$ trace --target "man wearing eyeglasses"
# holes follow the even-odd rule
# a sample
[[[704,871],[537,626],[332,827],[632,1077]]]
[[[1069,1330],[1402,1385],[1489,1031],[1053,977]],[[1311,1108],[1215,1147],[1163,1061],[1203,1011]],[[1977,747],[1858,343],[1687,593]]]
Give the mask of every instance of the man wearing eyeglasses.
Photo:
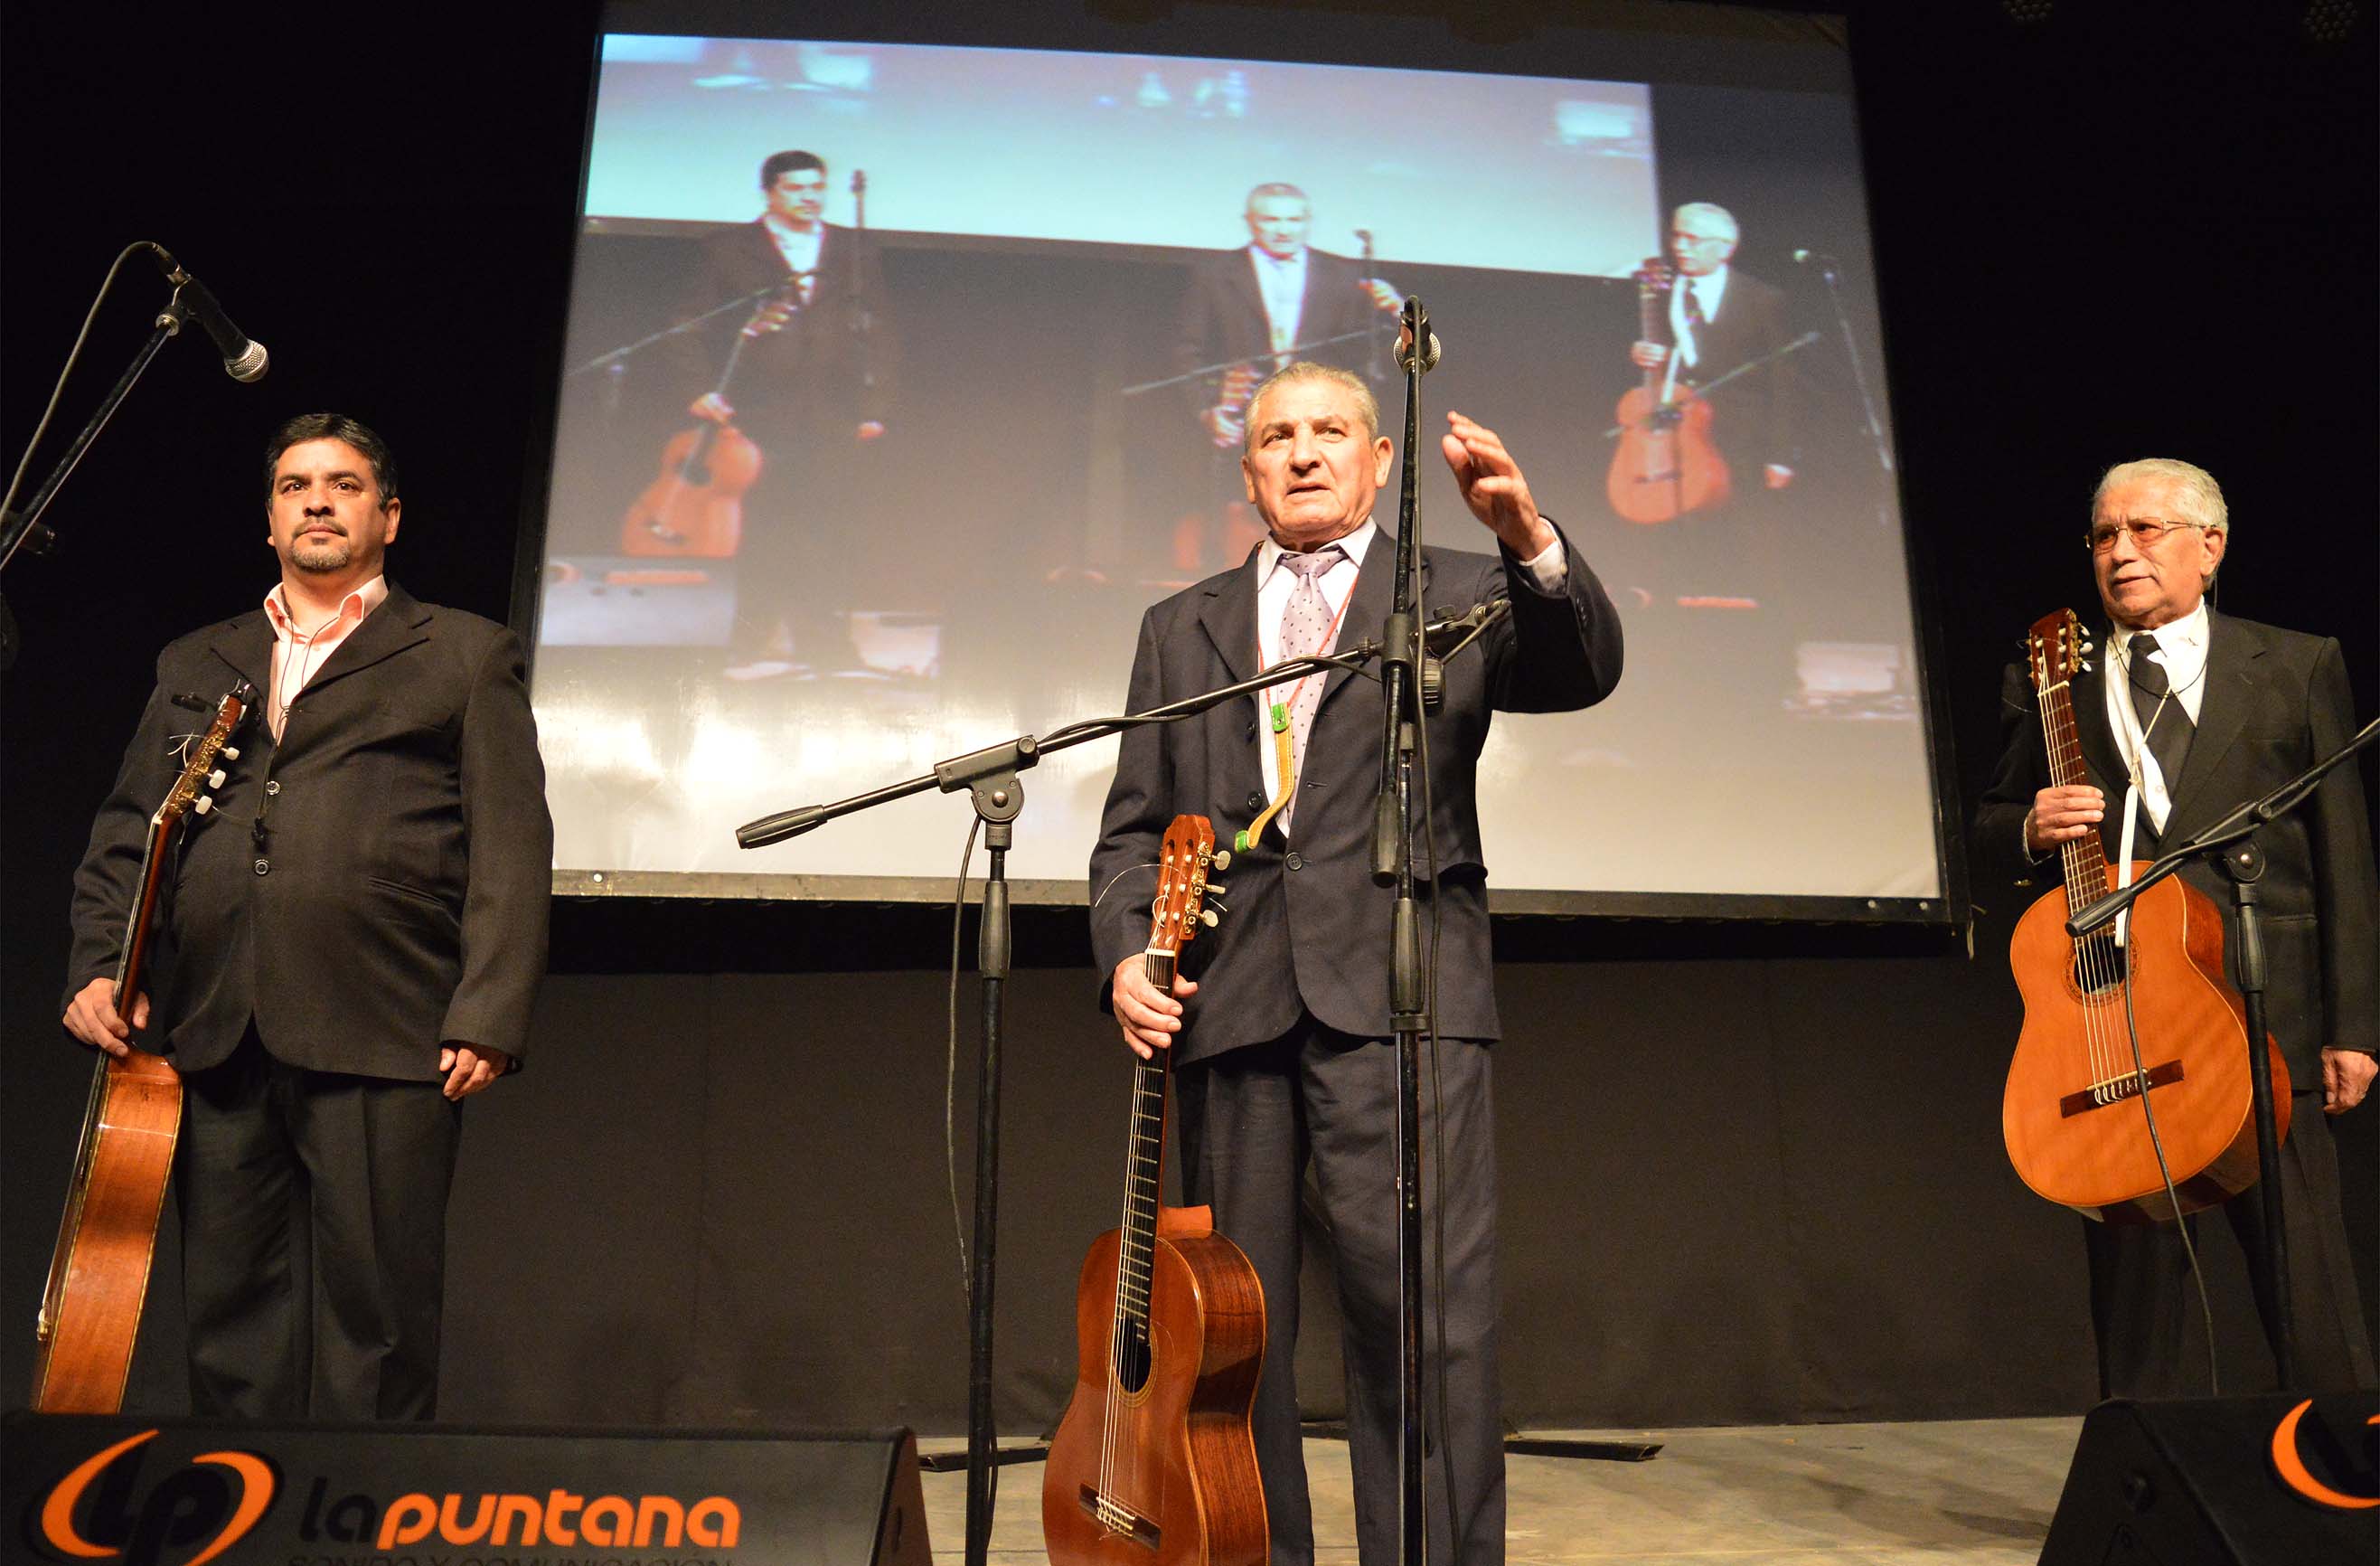
[[[2228,546],[2228,509],[2214,478],[2188,462],[2149,458],[2111,467],[2098,485],[2087,542],[2100,600],[2111,622],[2095,662],[2071,683],[2071,707],[2089,782],[2053,786],[2026,670],[2011,667],[2003,698],[2004,753],[1975,821],[1978,851],[2033,876],[2059,844],[2099,832],[2111,861],[2153,859],[2339,748],[2354,730],[2354,709],[2338,641],[2215,613],[2204,598]],[[2297,1380],[2303,1390],[2336,1390],[2378,1383],[2341,1212],[2339,1162],[2325,1117],[2354,1110],[2373,1086],[2380,1034],[2374,944],[2380,898],[2360,775],[2351,764],[2335,770],[2305,805],[2258,832],[2267,864],[2258,890],[2268,964],[2267,1024],[2290,1070],[2291,1120],[2279,1161]],[[2206,1390],[2185,1382],[2184,1366],[2198,1363],[2183,1306],[2188,1260],[2172,1225],[2085,1224],[2103,1396],[2158,1397]],[[2245,1251],[2260,1250],[2261,1195],[2252,1188],[2221,1208]],[[2229,913],[2230,893],[2219,871],[2199,861],[2182,873]]]

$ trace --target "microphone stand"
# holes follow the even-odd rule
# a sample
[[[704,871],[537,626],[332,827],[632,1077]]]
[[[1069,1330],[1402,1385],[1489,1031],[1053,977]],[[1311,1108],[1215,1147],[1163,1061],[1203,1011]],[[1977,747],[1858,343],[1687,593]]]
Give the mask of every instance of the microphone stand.
[[[2268,1063],[2265,1005],[2267,975],[2256,886],[2264,867],[2264,851],[2251,839],[2260,828],[2301,805],[2329,771],[2380,737],[2380,719],[2357,733],[2344,747],[2260,799],[2243,804],[2213,826],[2160,857],[2135,881],[2073,912],[2065,928],[2077,939],[2112,921],[2147,890],[2182,868],[2193,858],[2206,858],[2222,868],[2232,888],[2236,939],[2231,942],[2235,981],[2244,1002],[2252,1109],[2256,1129],[2263,1240],[2256,1261],[2268,1310],[2267,1330],[2279,1388],[2289,1390],[2295,1381],[2293,1317],[2287,1270],[2287,1251],[2278,1174],[2278,1139]],[[2151,1086],[2143,1073],[2136,1083],[2144,1101]]]
[[[36,555],[49,553],[56,542],[55,531],[40,520],[52,500],[164,344],[181,331],[194,314],[178,287],[154,318],[153,330],[45,479],[21,508],[0,503],[0,571],[24,548]],[[19,644],[16,623],[0,598],[0,674],[11,667]],[[119,255],[101,290],[103,298],[124,260],[140,248],[165,253],[152,242],[137,241]],[[6,501],[16,499],[13,484]],[[69,372],[75,356],[69,355]]]
[[[968,1566],[984,1566],[988,1555],[999,1454],[991,1408],[992,1340],[1001,1086],[1002,1001],[1011,952],[1010,904],[1003,864],[1025,798],[1017,775],[1045,756],[1147,723],[1177,722],[1304,674],[1356,668],[1383,654],[1381,644],[1366,640],[1347,651],[1286,661],[1243,681],[1137,713],[1081,721],[1039,738],[1028,734],[945,759],[924,774],[830,803],[802,807],[758,819],[736,829],[738,846],[753,850],[809,832],[830,820],[927,791],[969,792],[990,853],[979,929],[978,965],[982,989],[976,1185],[969,1293],[970,1347],[965,1560]],[[1441,634],[1470,633],[1446,655],[1451,657],[1498,614],[1489,603],[1436,627]],[[1406,646],[1407,667],[1423,628],[1409,615]]]
[[[1434,1028],[1420,952],[1411,852],[1414,825],[1413,771],[1423,716],[1419,674],[1425,637],[1415,600],[1420,572],[1420,519],[1417,492],[1421,378],[1430,367],[1428,317],[1417,295],[1406,297],[1401,322],[1411,346],[1405,358],[1406,406],[1392,604],[1380,638],[1384,707],[1379,790],[1376,800],[1371,868],[1374,883],[1393,889],[1390,1011],[1398,1054],[1398,1168],[1401,1378],[1401,1561],[1419,1566],[1426,1553],[1423,1455],[1423,1273],[1419,1105],[1419,1039]]]

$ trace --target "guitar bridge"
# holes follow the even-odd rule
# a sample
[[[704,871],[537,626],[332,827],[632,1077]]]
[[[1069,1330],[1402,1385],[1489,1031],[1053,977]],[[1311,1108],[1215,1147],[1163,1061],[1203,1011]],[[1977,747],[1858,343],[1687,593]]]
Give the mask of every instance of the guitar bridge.
[[[1160,1547],[1161,1532],[1158,1525],[1088,1485],[1079,1487],[1078,1499],[1082,1510],[1108,1532],[1140,1544],[1154,1553]]]
[[[2130,1073],[2065,1096],[2058,1100],[2061,1118],[2068,1118],[2140,1096],[2143,1090],[2139,1076]],[[2178,1059],[2151,1067],[2146,1074],[2148,1088],[2153,1089],[2183,1080],[2184,1067]]]

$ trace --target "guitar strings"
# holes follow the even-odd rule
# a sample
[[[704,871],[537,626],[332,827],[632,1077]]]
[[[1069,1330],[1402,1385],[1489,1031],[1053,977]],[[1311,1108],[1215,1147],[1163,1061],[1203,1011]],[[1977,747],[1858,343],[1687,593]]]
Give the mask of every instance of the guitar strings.
[[[2102,1009],[2090,997],[2107,995],[2111,986],[2121,983],[2121,960],[2110,933],[2103,929],[2080,938],[2075,946],[2075,977],[2084,994],[2082,1015],[2089,1085],[2095,1104],[2108,1103],[2117,1057],[2116,1041]],[[2081,782],[2083,776],[2077,732],[2072,718],[2070,684],[2061,682],[2045,692],[2045,721],[2052,781],[2062,787]],[[2070,916],[2075,909],[2078,893],[2087,893],[2086,902],[2103,893],[2107,882],[2103,845],[2095,835],[2087,835],[2060,845]]]

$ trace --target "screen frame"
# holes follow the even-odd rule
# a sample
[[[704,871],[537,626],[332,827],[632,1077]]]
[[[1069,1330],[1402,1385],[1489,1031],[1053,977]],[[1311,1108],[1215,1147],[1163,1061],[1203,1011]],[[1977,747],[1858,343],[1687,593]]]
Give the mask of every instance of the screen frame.
[[[1442,14],[1365,15],[1361,30],[1335,9],[1262,14],[1276,32],[1257,53],[1226,42],[1229,29],[1255,13],[1201,2],[1160,8],[1087,4],[1062,19],[1062,6],[953,16],[889,15],[848,0],[823,0],[802,13],[803,36],[836,41],[1211,58],[1227,50],[1287,63],[1558,75],[1568,62],[1542,54],[1536,23],[1470,13],[1449,0]],[[1898,461],[1888,478],[1899,515],[1920,699],[1917,710],[1934,807],[1933,840],[1943,895],[1924,897],[1488,888],[1488,910],[1500,917],[1969,928],[1973,914],[1948,693],[1940,687],[1942,602],[1934,553],[1911,518]],[[1806,78],[1779,79],[1778,25],[1806,27],[1809,58],[1835,58],[1859,149],[1862,214],[1875,235],[1866,131],[1845,17],[1812,12],[1786,19],[1772,11],[1663,0],[1615,0],[1564,14],[1559,25],[1624,34],[1626,54],[1596,68],[1604,79],[1642,73],[1658,92],[1665,80],[1699,86],[1810,88]],[[548,514],[557,453],[568,310],[577,285],[605,36],[674,30],[698,24],[706,37],[782,36],[785,13],[752,0],[604,0],[582,11],[586,91],[570,238],[569,289],[547,314],[551,400],[531,416],[511,613],[534,673],[543,601]],[[950,900],[952,882],[939,877],[553,868],[552,895],[582,902],[697,900],[834,904],[936,904]],[[1034,906],[1088,906],[1088,876],[1077,880],[1008,880],[1012,899]],[[1876,367],[1880,399],[1903,429],[1887,351]],[[1889,336],[1879,286],[1876,299],[1879,346]]]

